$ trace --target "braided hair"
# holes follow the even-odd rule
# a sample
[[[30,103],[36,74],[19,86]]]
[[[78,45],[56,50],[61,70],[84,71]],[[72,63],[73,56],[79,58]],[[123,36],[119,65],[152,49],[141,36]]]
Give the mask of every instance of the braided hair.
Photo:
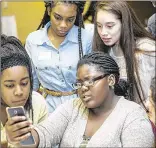
[[[121,79],[120,81],[119,78],[120,74],[119,73],[119,68],[116,62],[115,61],[109,54],[98,51],[97,52],[93,52],[87,55],[83,56],[83,57],[78,63],[77,68],[77,70],[80,66],[85,65],[95,66],[97,70],[105,74],[111,75],[112,73],[115,77],[115,81],[114,90],[115,94],[119,96],[123,96],[127,98],[128,97],[127,93],[129,85],[128,84],[125,80]]]
[[[80,57],[80,60],[83,55],[82,43],[81,36],[81,28],[84,28],[82,13],[84,8],[85,2],[86,1],[71,1],[63,0],[65,1],[60,1],[61,2],[65,3],[74,4],[77,6],[77,14],[76,19],[74,25],[78,26],[78,35],[79,51],[79,59]],[[44,1],[45,3],[45,12],[41,22],[38,27],[37,29],[38,31],[41,27],[43,28],[50,20],[50,16],[48,14],[48,8],[50,7],[51,10],[59,1],[58,1],[50,0],[52,1]]]
[[[1,47],[0,52],[1,52],[0,56],[1,60],[1,72],[6,69],[11,67],[18,66],[25,66],[27,69],[29,74],[30,80],[30,91],[28,99],[24,107],[26,111],[28,111],[30,116],[30,110],[32,110],[32,121],[33,119],[33,115],[32,98],[32,94],[33,82],[32,71],[31,62],[29,57],[25,49],[20,41],[16,37],[12,36],[1,35]],[[8,106],[6,105],[2,99],[1,104],[2,105]]]

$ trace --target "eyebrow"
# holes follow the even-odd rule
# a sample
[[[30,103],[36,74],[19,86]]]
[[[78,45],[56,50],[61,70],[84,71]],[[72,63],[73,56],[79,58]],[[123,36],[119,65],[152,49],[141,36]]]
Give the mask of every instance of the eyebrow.
[[[56,15],[60,17],[62,17],[62,16],[55,12],[54,11],[54,15]],[[70,16],[72,17],[67,17],[69,18],[73,18],[77,16]]]
[[[85,75],[84,80],[93,79],[94,79],[94,76],[88,75],[89,76],[86,76]],[[84,81],[78,78],[75,80],[80,81]]]
[[[6,80],[3,82],[15,82],[15,80]],[[26,79],[29,79],[29,77],[25,77],[20,80],[21,81],[22,81]]]
[[[115,22],[106,22],[106,24],[115,24]],[[99,22],[95,22],[98,24],[103,25]]]

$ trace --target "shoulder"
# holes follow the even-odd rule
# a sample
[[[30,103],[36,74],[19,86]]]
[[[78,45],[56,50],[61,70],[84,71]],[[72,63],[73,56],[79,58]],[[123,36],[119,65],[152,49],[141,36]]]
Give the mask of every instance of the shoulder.
[[[155,41],[149,38],[138,38],[136,41],[136,45],[139,50],[148,51],[155,51]]]
[[[135,114],[136,116],[141,115],[145,116],[146,118],[147,116],[146,111],[138,104],[132,101],[127,100],[123,97],[121,97],[120,103],[119,107],[120,105],[120,110],[122,110],[122,111],[126,116],[131,114]]]
[[[38,108],[38,107],[46,105],[46,103],[45,99],[42,95],[35,91],[33,91],[32,94],[32,102],[33,106]]]
[[[93,36],[93,31],[90,31],[90,29],[82,28],[81,29],[81,37],[85,39],[89,38],[92,38]],[[73,32],[77,32],[78,34],[78,29],[79,27],[74,25],[72,29]],[[87,37],[88,38],[86,38],[86,37]]]
[[[42,28],[42,29],[34,31],[35,32],[31,32],[28,36],[27,35],[26,42],[30,42],[34,44],[40,44],[40,42],[44,42],[42,41],[46,39],[44,38],[45,36],[45,28]]]
[[[156,17],[156,13],[154,13],[148,20],[148,24],[154,23],[155,25]]]

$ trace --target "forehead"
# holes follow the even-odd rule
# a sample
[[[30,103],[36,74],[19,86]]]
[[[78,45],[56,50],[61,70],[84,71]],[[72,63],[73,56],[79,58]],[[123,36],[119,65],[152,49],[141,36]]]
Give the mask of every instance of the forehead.
[[[109,11],[103,10],[99,9],[101,10],[98,10],[97,15],[97,20],[96,21],[103,24],[104,23],[112,22],[116,22],[120,20],[116,17],[118,16],[113,13]]]
[[[77,6],[74,4],[61,2],[57,2],[53,8],[52,7],[52,12],[54,12],[62,16],[68,16],[75,15],[77,11]]]
[[[5,79],[11,79],[9,78],[13,79],[17,79],[21,77],[24,77],[30,75],[28,73],[28,69],[24,66],[13,66],[15,67],[11,67],[4,70],[3,71],[1,76],[3,76],[0,78]]]
[[[77,76],[78,78],[82,78],[88,76],[93,76],[98,74],[102,74],[102,71],[101,73],[95,65],[89,65],[85,64],[85,65],[80,66],[77,71]]]

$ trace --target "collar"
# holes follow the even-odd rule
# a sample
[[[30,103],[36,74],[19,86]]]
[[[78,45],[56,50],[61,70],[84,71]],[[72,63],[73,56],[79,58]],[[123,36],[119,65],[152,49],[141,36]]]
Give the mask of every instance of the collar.
[[[40,45],[48,44],[46,45],[48,45],[50,41],[47,34],[48,29],[51,25],[51,22],[49,22],[44,26],[45,27],[37,31],[41,33],[37,36],[37,38],[36,42],[38,42],[35,44]],[[71,28],[66,36],[65,40],[68,41],[75,42],[73,43],[78,43],[78,27],[74,25],[73,26],[72,28]]]

